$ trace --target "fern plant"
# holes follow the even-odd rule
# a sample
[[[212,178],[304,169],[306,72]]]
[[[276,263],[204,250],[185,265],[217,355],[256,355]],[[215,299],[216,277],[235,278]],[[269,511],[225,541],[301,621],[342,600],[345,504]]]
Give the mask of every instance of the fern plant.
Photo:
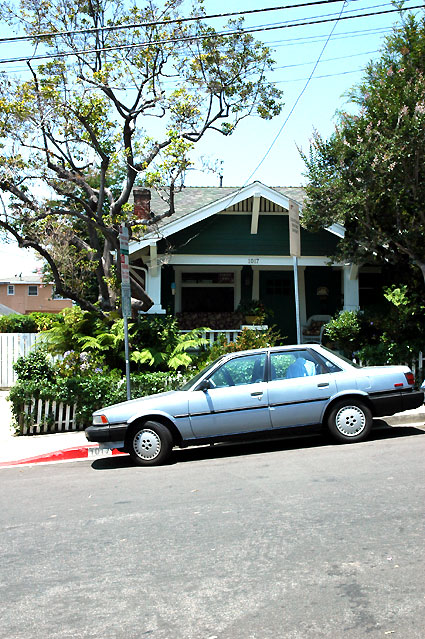
[[[176,370],[180,368],[185,369],[192,365],[193,361],[197,356],[197,351],[208,343],[208,340],[201,335],[210,329],[204,328],[197,328],[186,333],[168,334],[169,340],[161,346],[163,348],[156,346],[148,346],[131,354],[131,360],[138,364],[145,364],[158,369],[169,369]],[[189,353],[190,349],[195,352]]]

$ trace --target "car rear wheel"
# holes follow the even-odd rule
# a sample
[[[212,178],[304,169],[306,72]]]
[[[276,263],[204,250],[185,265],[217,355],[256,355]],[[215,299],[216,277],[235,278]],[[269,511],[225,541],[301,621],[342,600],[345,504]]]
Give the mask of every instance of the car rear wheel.
[[[328,417],[327,423],[330,434],[337,440],[344,443],[358,442],[366,438],[369,434],[372,427],[372,414],[369,408],[359,400],[344,400],[335,404],[331,410]]]
[[[151,466],[163,464],[170,456],[173,445],[173,440],[170,431],[163,425],[154,421],[148,421],[134,428],[131,433],[128,445],[128,450],[131,458],[137,465],[144,466]]]

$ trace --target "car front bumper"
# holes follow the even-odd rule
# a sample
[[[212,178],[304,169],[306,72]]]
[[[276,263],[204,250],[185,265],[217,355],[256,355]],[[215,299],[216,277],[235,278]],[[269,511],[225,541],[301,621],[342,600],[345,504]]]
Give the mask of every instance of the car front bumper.
[[[91,426],[85,429],[85,435],[88,441],[93,442],[107,442],[124,441],[125,439],[127,428],[127,423],[122,423],[118,424],[112,424]]]

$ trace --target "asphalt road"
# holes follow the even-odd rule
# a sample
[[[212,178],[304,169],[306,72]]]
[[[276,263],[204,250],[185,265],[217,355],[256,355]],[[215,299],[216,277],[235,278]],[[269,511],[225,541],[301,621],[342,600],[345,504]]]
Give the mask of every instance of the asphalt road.
[[[0,636],[9,639],[49,638],[220,639],[307,639],[424,638],[424,472],[425,432],[408,426],[378,430],[369,442],[342,446],[329,444],[320,436],[246,445],[208,447],[175,452],[171,465],[149,469],[132,467],[126,456],[76,463],[0,470],[1,491],[0,562]]]

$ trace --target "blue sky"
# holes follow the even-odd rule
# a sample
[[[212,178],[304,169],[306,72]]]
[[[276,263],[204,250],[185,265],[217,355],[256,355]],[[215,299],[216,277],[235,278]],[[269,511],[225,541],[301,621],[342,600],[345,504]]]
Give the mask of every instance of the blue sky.
[[[305,84],[333,28],[333,22],[260,32],[255,36],[274,49],[275,68],[270,78],[283,92],[285,105],[280,116],[270,121],[252,118],[242,121],[233,135],[227,138],[213,132],[208,133],[196,149],[194,156],[195,166],[200,167],[202,158],[207,158],[211,163],[222,162],[224,186],[239,186],[257,179],[270,186],[292,186],[304,184],[303,165],[297,146],[307,151],[312,133],[315,128],[326,138],[331,134],[335,123],[335,111],[353,107],[347,103],[346,92],[362,78],[362,71],[369,60],[377,58],[386,36],[400,16],[393,13],[339,21],[323,53],[314,75],[293,113],[270,150],[272,144]],[[325,5],[260,13],[245,17],[247,27],[274,26],[296,20],[308,22],[322,17],[339,15],[344,2],[336,2]],[[37,264],[30,252],[0,243],[0,275],[19,273],[29,274]],[[231,0],[205,0],[206,13],[213,13],[283,6],[282,0]],[[377,0],[354,0],[345,3],[342,16],[377,12],[395,8],[391,3]],[[218,185],[218,175],[193,169],[187,172],[186,185]],[[21,55],[20,45],[0,45],[0,59]],[[24,64],[15,63],[11,68],[15,74],[26,68]],[[411,0],[405,6],[415,6],[422,2]],[[213,22],[217,29],[225,21],[221,19]],[[189,6],[190,2],[183,2],[183,7]],[[255,170],[265,156],[261,166]]]

